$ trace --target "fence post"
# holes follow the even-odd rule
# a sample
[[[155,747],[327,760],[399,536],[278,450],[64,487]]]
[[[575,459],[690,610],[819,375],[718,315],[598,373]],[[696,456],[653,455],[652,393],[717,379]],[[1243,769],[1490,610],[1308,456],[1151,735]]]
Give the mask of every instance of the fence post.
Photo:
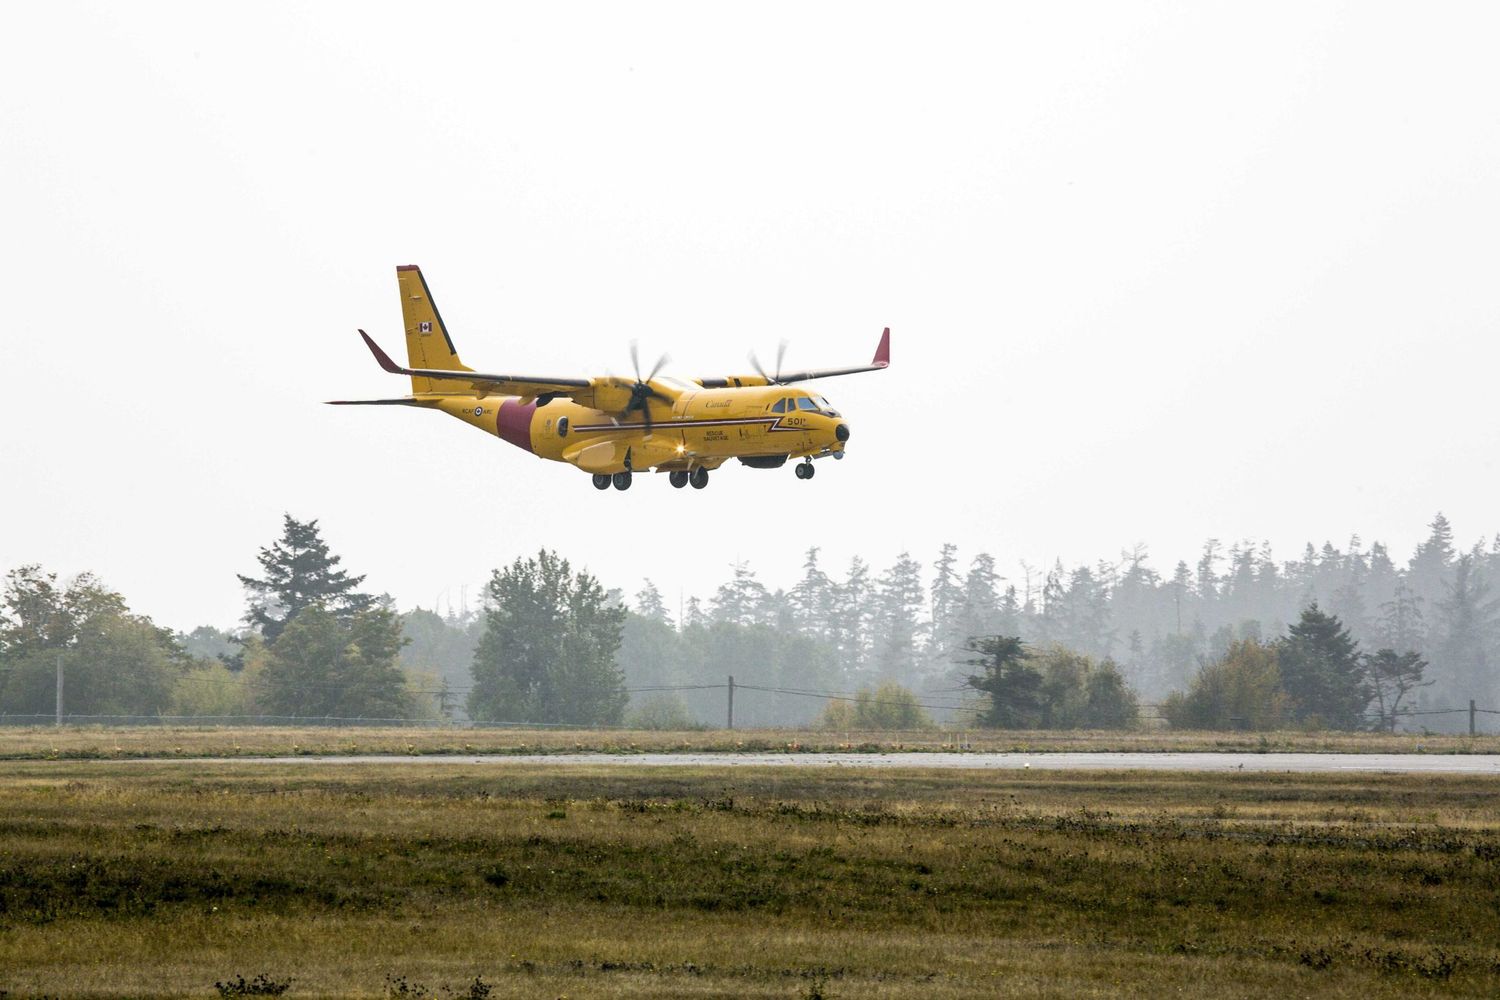
[[[1475,699],[1470,699],[1468,712],[1469,720],[1469,735],[1476,735],[1476,704]]]
[[[63,724],[64,702],[64,687],[63,654],[59,651],[56,666],[55,705],[55,725],[60,728]]]
[[[733,676],[729,674],[727,688],[727,728],[731,730],[734,728],[734,704],[735,682]]]

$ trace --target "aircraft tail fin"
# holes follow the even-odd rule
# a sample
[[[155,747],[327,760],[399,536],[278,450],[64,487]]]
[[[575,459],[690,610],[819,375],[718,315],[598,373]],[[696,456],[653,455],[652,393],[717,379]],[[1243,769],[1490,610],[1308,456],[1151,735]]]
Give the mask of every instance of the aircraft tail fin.
[[[396,268],[400,293],[408,356],[408,367],[414,369],[472,371],[460,361],[445,325],[418,266],[414,265],[401,265]],[[458,384],[451,382],[436,382],[428,377],[412,375],[412,393],[423,393],[452,391]]]

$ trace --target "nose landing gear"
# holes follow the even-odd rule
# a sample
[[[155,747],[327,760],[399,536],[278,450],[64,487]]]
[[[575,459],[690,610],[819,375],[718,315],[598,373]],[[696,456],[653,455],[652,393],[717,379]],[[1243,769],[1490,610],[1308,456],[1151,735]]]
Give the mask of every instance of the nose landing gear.
[[[810,459],[798,464],[795,468],[795,474],[797,478],[807,480],[813,478],[816,471]]]

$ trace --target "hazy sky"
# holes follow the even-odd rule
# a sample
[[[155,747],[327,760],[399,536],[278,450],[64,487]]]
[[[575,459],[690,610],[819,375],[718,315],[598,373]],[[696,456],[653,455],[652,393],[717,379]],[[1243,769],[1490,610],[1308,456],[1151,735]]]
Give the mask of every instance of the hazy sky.
[[[0,570],[33,560],[65,574],[93,568],[141,610],[174,627],[235,623],[256,549],[278,535],[282,511],[317,518],[348,566],[408,607],[481,583],[491,568],[547,544],[630,592],[648,575],[668,594],[706,592],[746,557],[768,583],[790,585],[804,548],[818,544],[839,570],[857,552],[880,568],[905,548],[927,563],[944,540],[994,553],[1011,576],[1019,563],[1092,562],[1141,541],[1164,572],[1210,537],[1267,539],[1288,559],[1308,540],[1385,539],[1404,559],[1440,507],[1466,542],[1499,529],[1496,390],[1500,246],[1500,9],[1491,4],[718,5],[417,5],[15,4],[7,8],[0,48],[0,260],[10,297],[3,337]],[[631,338],[682,376],[744,371],[751,347],[803,367],[867,362],[883,325],[893,328],[893,368],[819,384],[853,426],[847,461],[821,463],[816,480],[729,465],[700,493],[649,476],[623,495],[432,412],[324,407],[322,399],[404,394],[407,382],[379,371],[354,333],[362,325],[394,352],[401,330],[394,266],[420,263],[465,362],[482,369],[584,375],[626,370]]]

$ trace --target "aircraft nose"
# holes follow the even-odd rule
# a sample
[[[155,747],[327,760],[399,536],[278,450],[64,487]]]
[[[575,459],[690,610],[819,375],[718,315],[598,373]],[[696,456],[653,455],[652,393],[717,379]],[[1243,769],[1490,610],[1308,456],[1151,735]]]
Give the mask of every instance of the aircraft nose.
[[[835,429],[835,437],[840,442],[847,442],[850,436],[850,430],[847,424],[843,423],[839,423]]]

